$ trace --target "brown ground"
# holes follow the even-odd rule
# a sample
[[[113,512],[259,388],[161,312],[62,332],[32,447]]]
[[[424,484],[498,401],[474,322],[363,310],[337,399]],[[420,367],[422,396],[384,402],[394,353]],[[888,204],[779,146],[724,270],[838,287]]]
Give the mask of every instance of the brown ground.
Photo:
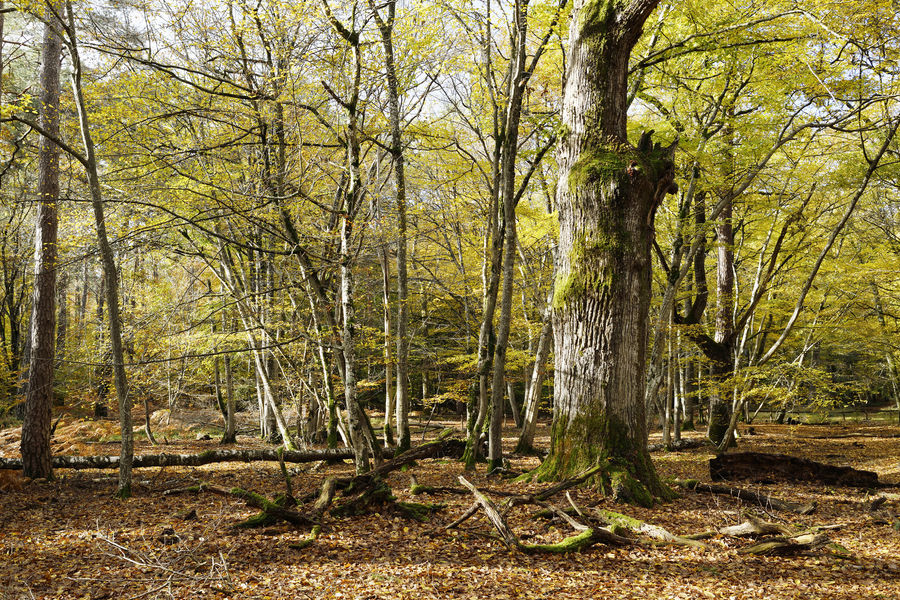
[[[709,541],[709,550],[675,546],[611,548],[604,546],[569,555],[527,555],[505,549],[481,515],[449,533],[442,528],[471,505],[471,496],[442,495],[429,499],[409,496],[409,473],[394,472],[387,480],[399,499],[447,503],[427,524],[400,518],[392,512],[345,519],[327,518],[321,537],[304,551],[289,547],[309,534],[281,523],[256,530],[234,530],[231,525],[255,513],[240,501],[206,494],[163,496],[161,492],[202,479],[225,487],[240,486],[272,497],[285,487],[276,463],[226,463],[196,468],[143,469],[136,472],[135,497],[126,501],[114,500],[115,472],[58,470],[56,482],[23,484],[7,477],[6,491],[0,491],[0,600],[24,598],[404,598],[419,600],[438,598],[604,598],[648,600],[658,598],[855,598],[900,598],[900,535],[890,522],[875,520],[867,510],[867,492],[806,484],[742,485],[798,502],[818,501],[819,509],[810,516],[763,513],[764,518],[797,525],[842,524],[828,534],[855,557],[842,560],[822,551],[796,557],[752,557],[736,553],[747,542],[719,536]],[[878,426],[762,426],[741,441],[741,449],[783,453],[876,471],[885,482],[900,482],[900,439],[897,428]],[[686,535],[740,522],[741,502],[725,497],[687,493],[673,502],[650,509],[616,506],[589,490],[579,489],[572,493],[579,506],[602,505]],[[114,423],[62,422],[55,438],[55,451],[116,454],[116,442],[91,442],[115,431]],[[663,477],[708,479],[706,449],[653,455]],[[572,533],[568,527],[533,518],[533,508],[519,507],[510,514],[510,526],[529,541],[557,541]],[[460,487],[456,479],[463,469],[455,461],[421,461],[413,470],[421,484]],[[327,475],[352,471],[349,463],[312,470],[312,465],[297,465],[293,479],[296,497],[315,491]],[[216,447],[216,441],[194,441],[192,432],[186,441],[173,442],[157,450],[140,443],[137,453],[196,451]],[[469,478],[477,487],[520,490],[541,488],[485,478],[483,469]],[[17,456],[18,431],[0,431],[0,456]],[[900,514],[900,496],[887,489],[887,512]],[[536,467],[537,459],[515,458],[513,469]],[[176,513],[194,509],[198,517],[184,521]],[[259,445],[247,436],[241,445]]]

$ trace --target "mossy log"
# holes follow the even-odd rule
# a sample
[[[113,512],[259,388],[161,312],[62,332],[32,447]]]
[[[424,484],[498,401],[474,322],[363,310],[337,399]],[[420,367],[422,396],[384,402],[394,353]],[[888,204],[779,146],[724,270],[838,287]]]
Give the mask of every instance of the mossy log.
[[[264,510],[245,520],[234,525],[235,528],[257,528],[267,526],[276,522],[279,518]],[[274,499],[274,504],[280,507],[289,509],[297,505],[292,496],[281,494]]]
[[[673,534],[661,526],[651,524],[623,514],[608,510],[595,508],[592,512],[602,522],[610,526],[610,530],[617,534],[627,536],[626,532],[630,532],[650,539],[655,543],[689,546],[704,549],[708,548],[705,544],[693,539]]]
[[[776,497],[726,485],[710,484],[701,483],[696,480],[674,480],[675,485],[698,493],[708,493],[731,496],[745,502],[752,503],[763,508],[806,515],[813,513],[817,507],[816,503],[800,504],[782,500]]]
[[[713,481],[742,479],[757,482],[794,481],[803,481],[840,486],[872,488],[882,487],[877,474],[870,471],[859,470],[846,466],[834,466],[788,455],[751,452],[721,454],[709,461],[710,476]]]
[[[446,504],[434,503],[401,502],[397,501],[395,506],[400,512],[404,516],[411,519],[422,522],[427,522],[435,512],[442,510],[446,508]]]
[[[494,503],[463,477],[459,476],[459,481],[471,491],[476,500],[476,510],[479,505],[499,533],[501,539],[507,547],[516,549],[524,553],[561,553],[576,552],[599,543],[605,543],[611,545],[628,545],[634,542],[629,539],[618,535],[602,527],[590,528],[570,519],[566,520],[580,532],[555,544],[526,544],[521,542],[508,525],[505,519]]]
[[[165,495],[190,492],[195,493],[206,491],[217,495],[241,499],[248,505],[261,510],[267,515],[277,519],[286,521],[298,527],[318,525],[317,519],[273,502],[259,494],[236,487],[227,489],[212,485],[204,482],[194,486],[164,491]]]
[[[415,475],[410,475],[410,494],[415,495],[429,494],[427,495],[448,494],[463,495],[467,493],[466,491],[460,488],[456,488],[444,486],[433,486],[423,485],[419,483]]]

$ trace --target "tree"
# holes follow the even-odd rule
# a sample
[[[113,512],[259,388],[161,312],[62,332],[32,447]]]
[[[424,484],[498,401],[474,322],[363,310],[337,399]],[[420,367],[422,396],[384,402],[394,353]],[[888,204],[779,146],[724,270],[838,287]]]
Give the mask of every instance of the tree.
[[[649,505],[655,496],[666,497],[669,491],[660,482],[647,452],[644,400],[647,321],[651,290],[651,250],[655,212],[666,193],[675,192],[673,155],[674,144],[666,149],[652,143],[650,133],[642,134],[636,148],[627,141],[627,107],[629,58],[645,21],[658,3],[654,0],[582,0],[575,4],[569,38],[567,76],[563,107],[563,127],[558,154],[560,173],[557,192],[560,228],[554,301],[555,367],[554,418],[551,452],[538,471],[544,480],[566,477],[606,460],[606,473],[620,497]]]
[[[35,246],[35,275],[31,324],[32,345],[21,442],[24,475],[28,477],[51,477],[51,414],[55,360],[56,324],[57,243],[59,188],[59,148],[55,142],[59,134],[60,66],[62,43],[56,26],[59,4],[48,4],[42,44],[40,82],[41,86],[40,123],[45,132],[41,137],[39,153],[38,209],[36,219]]]

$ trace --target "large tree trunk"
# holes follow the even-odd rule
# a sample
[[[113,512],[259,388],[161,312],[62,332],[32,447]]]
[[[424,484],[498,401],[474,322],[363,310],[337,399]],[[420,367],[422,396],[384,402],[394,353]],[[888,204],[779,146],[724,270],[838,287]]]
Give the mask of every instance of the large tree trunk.
[[[648,133],[642,136],[637,148],[628,144],[626,128],[627,75],[630,53],[641,32],[641,26],[658,2],[635,0],[626,4],[614,1],[584,0],[576,2],[569,38],[569,65],[563,108],[563,130],[559,150],[560,175],[557,191],[560,227],[554,307],[555,359],[554,419],[551,452],[539,471],[543,478],[564,478],[580,472],[604,459],[611,459],[609,473],[619,494],[632,501],[649,505],[655,496],[668,496],[668,491],[660,482],[647,452],[647,428],[644,402],[648,312],[651,292],[651,249],[655,211],[665,194],[674,190],[672,150],[653,146]]]
[[[33,477],[52,477],[50,444],[53,389],[56,313],[57,247],[59,184],[59,149],[55,142],[47,136],[41,136],[39,154],[38,205],[35,236],[35,274],[31,326],[32,347],[21,442],[24,476]],[[59,136],[59,99],[60,93],[59,72],[62,43],[54,25],[47,23],[44,28],[42,51],[40,118],[42,126],[50,136]]]

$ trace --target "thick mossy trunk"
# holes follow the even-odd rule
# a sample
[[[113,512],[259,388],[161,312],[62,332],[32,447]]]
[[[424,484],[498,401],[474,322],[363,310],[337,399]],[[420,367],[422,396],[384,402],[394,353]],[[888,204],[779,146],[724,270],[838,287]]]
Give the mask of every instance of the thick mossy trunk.
[[[647,326],[651,292],[653,226],[656,210],[666,193],[674,192],[673,146],[663,148],[652,143],[650,133],[643,135],[635,148],[627,138],[627,78],[630,53],[655,2],[622,4],[613,1],[583,0],[575,3],[569,39],[569,65],[562,113],[563,125],[558,156],[561,171],[556,193],[560,227],[556,285],[553,299],[555,346],[554,417],[551,452],[538,474],[543,480],[569,477],[597,463],[605,468],[599,482],[620,499],[641,504],[651,504],[654,497],[667,498],[672,494],[659,480],[648,454],[645,409]]]
[[[554,422],[551,452],[535,473],[540,481],[557,481],[578,475],[599,464],[602,468],[592,479],[594,484],[617,501],[651,507],[655,500],[668,500],[674,497],[673,492],[659,479],[646,448],[646,442],[634,439],[620,421],[601,414],[590,417],[578,417],[565,426],[559,421]]]

